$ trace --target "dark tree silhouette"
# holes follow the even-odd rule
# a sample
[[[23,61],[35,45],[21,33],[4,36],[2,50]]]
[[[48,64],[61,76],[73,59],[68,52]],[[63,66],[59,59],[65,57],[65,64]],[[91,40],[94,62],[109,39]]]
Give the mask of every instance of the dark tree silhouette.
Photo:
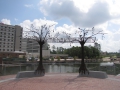
[[[78,28],[78,30],[74,33],[76,34],[80,37],[72,37],[71,34],[69,34],[65,32],[62,32],[66,35],[66,39],[65,37],[64,42],[70,42],[70,44],[73,43],[80,43],[81,47],[82,57],[81,64],[79,69],[79,73],[84,74],[85,74],[87,71],[89,75],[89,72],[85,64],[84,59],[84,55],[85,57],[84,52],[84,47],[85,43],[90,42],[90,43],[93,42],[93,43],[97,40],[95,36],[99,34],[103,35],[102,36],[103,39],[104,37],[105,32],[104,34],[102,30],[98,31],[95,33],[94,26],[91,30],[83,29]]]
[[[49,26],[51,25],[48,26],[47,24],[43,24],[45,25],[41,25],[41,28],[40,26],[38,30],[35,26],[34,28],[34,24],[33,26],[32,24],[30,29],[27,29],[29,30],[25,32],[25,37],[29,39],[32,39],[38,42],[39,46],[40,46],[39,51],[40,51],[39,54],[39,59],[40,59],[37,69],[35,70],[35,74],[45,75],[43,74],[45,74],[45,70],[43,66],[42,59],[42,48],[45,43],[46,41],[47,43],[47,40],[52,36],[50,35],[51,29],[50,28],[54,25]],[[55,31],[53,30],[52,30],[53,32]]]

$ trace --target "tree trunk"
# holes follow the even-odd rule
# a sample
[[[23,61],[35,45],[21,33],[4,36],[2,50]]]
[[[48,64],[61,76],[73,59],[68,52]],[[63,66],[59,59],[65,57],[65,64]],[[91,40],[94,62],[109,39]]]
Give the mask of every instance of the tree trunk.
[[[84,45],[81,45],[82,57],[81,64],[84,64]]]
[[[40,45],[40,51],[39,55],[40,53],[39,57],[40,61],[39,60],[39,65],[42,69],[43,68],[42,59],[42,45]]]
[[[40,60],[37,68],[35,72],[36,73],[41,74],[39,75],[44,75],[45,73],[45,69],[43,68],[42,57],[42,46],[44,45],[40,45],[40,49],[39,56],[40,54],[39,58]]]
[[[87,71],[89,75],[89,72],[86,67],[84,60],[84,44],[81,44],[82,57],[80,69],[79,67],[79,73],[83,74],[87,73],[85,72]]]

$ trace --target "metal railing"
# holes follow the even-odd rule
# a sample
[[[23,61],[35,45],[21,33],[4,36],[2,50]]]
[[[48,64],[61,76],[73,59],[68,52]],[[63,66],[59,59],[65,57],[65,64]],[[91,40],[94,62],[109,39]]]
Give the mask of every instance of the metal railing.
[[[71,63],[43,63],[44,69],[45,67],[45,72],[48,73],[78,73],[79,71],[78,72],[80,65],[81,64]],[[19,71],[33,71],[38,67],[36,66],[39,64],[35,63],[30,64],[32,63],[28,63],[26,64],[0,64],[0,76],[7,75],[17,74]],[[116,75],[120,73],[120,64],[116,64],[113,66],[111,66],[101,67],[99,63],[86,63],[86,68],[87,66],[88,70],[99,71],[103,71],[107,73],[108,74]]]

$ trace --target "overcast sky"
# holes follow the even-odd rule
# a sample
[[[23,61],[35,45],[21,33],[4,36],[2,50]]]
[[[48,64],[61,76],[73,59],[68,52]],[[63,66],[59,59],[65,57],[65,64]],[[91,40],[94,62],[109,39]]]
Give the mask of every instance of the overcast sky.
[[[67,31],[71,33],[75,32],[75,29],[79,27],[82,28],[90,28],[95,27],[95,30],[100,29],[107,33],[104,39],[100,38],[99,38],[97,42],[101,44],[101,47],[102,51],[114,52],[118,52],[119,49],[120,51],[120,0],[9,0],[11,1],[5,0],[0,0],[0,21],[6,24],[15,25],[20,25],[24,28],[22,29],[25,30],[25,27],[30,27],[30,24],[33,24],[40,25],[45,23],[50,24],[55,24],[55,27],[56,31],[62,32],[63,31]],[[68,44],[56,44],[57,46],[70,47],[70,45]],[[72,46],[75,45],[77,44],[72,44]],[[85,45],[89,45],[88,43]]]

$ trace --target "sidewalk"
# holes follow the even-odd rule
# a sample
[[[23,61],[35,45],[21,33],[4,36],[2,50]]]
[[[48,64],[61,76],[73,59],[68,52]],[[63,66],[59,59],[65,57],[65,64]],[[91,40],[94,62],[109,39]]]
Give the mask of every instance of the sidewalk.
[[[0,83],[0,90],[120,90],[120,76],[115,76],[109,75],[107,79],[87,78],[89,77],[77,77],[78,75],[78,73],[72,74],[74,73],[60,74],[48,74],[48,72],[45,76],[41,77],[28,78],[18,79],[10,80],[3,82]],[[15,77],[15,75],[11,76],[8,76],[10,79],[11,78]],[[7,77],[7,76],[6,76],[2,76],[2,79],[3,77],[7,79],[8,79]],[[1,78],[0,81],[1,80],[2,80]]]

